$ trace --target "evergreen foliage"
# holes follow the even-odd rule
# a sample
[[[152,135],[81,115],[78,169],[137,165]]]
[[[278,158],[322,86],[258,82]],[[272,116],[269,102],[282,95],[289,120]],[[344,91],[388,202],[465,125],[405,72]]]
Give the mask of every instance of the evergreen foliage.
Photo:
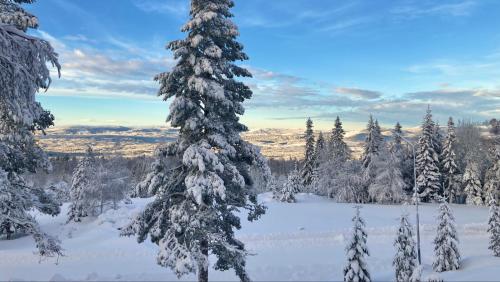
[[[463,175],[463,179],[464,191],[466,194],[466,203],[470,205],[483,205],[483,194],[481,182],[479,169],[477,163],[473,161],[469,161],[467,166]]]
[[[434,141],[435,125],[432,119],[432,114],[429,106],[422,125],[422,132],[418,142],[418,146],[416,162],[417,178],[417,186],[419,194],[419,197],[425,200],[431,200],[435,201],[439,200],[439,195],[441,188],[441,174],[439,170],[439,158],[435,148]]]
[[[71,204],[68,213],[68,222],[71,221],[79,222],[84,217],[95,215],[95,209],[98,204],[98,199],[100,192],[98,188],[97,167],[95,156],[91,147],[88,147],[85,155],[78,163],[73,174],[72,184],[70,190],[70,194]]]
[[[451,210],[446,202],[440,204],[439,208],[437,232],[434,242],[434,256],[433,269],[437,272],[456,270],[460,268],[460,255],[458,247],[458,240],[454,216],[453,215]]]
[[[190,20],[181,29],[188,34],[185,39],[171,42],[168,46],[177,61],[176,66],[169,72],[160,74],[156,78],[160,83],[159,95],[166,100],[173,98],[168,119],[172,127],[180,128],[177,141],[165,147],[163,155],[177,158],[179,164],[168,171],[167,182],[158,190],[154,201],[130,224],[121,231],[123,235],[137,235],[140,243],[148,237],[159,246],[157,261],[161,266],[171,268],[179,277],[189,273],[197,273],[199,281],[208,281],[208,258],[211,253],[216,259],[214,268],[222,271],[233,269],[242,281],[250,280],[245,269],[247,252],[243,243],[235,237],[234,230],[241,228],[240,218],[234,212],[244,209],[249,211],[248,219],[252,221],[257,219],[265,212],[265,208],[257,203],[257,199],[249,172],[250,165],[261,167],[267,180],[270,176],[270,171],[258,148],[241,139],[240,134],[248,128],[239,122],[239,116],[244,113],[243,102],[251,97],[252,93],[249,87],[234,77],[251,77],[250,72],[234,63],[248,59],[241,44],[235,40],[239,33],[237,27],[231,20],[232,14],[230,10],[235,4],[230,0],[191,0]]]
[[[490,237],[489,249],[493,252],[494,256],[500,257],[500,209],[496,200],[492,198],[489,203],[490,207],[490,211],[488,223],[488,230]]]
[[[417,255],[415,246],[415,242],[413,238],[412,226],[410,224],[408,220],[408,214],[404,213],[400,219],[400,225],[398,229],[396,239],[394,243],[396,250],[396,254],[393,261],[393,265],[395,268],[395,275],[396,281],[410,281],[413,273],[417,265],[416,266]]]
[[[344,281],[358,281],[362,282],[364,281],[368,282],[371,281],[370,275],[367,266],[366,261],[366,257],[370,255],[366,245],[367,239],[367,234],[365,230],[365,224],[364,220],[360,217],[360,206],[356,206],[356,213],[352,220],[354,225],[352,231],[351,239],[350,239],[346,248],[347,263],[344,269]]]
[[[329,146],[331,153],[331,157],[336,161],[342,162],[348,160],[351,156],[351,152],[348,146],[344,140],[345,135],[345,131],[341,122],[339,116],[337,116],[335,122],[334,128],[332,130],[331,136],[329,142]]]
[[[62,250],[57,239],[45,234],[29,211],[35,209],[43,213],[55,216],[60,212],[59,204],[40,187],[29,185],[25,179],[25,174],[51,170],[51,166],[45,154],[35,141],[34,134],[37,130],[42,132],[53,124],[54,117],[51,113],[43,109],[40,103],[36,101],[35,95],[42,90],[48,90],[51,80],[48,65],[54,66],[59,73],[60,68],[57,55],[47,41],[27,34],[28,28],[37,28],[38,24],[37,18],[23,9],[20,4],[34,2],[31,0],[0,0],[0,152],[0,236],[4,235],[8,239],[17,234],[31,234],[35,241],[40,256],[58,256],[62,254]]]
[[[309,186],[313,182],[314,178],[314,171],[316,167],[315,139],[314,135],[313,126],[313,121],[309,118],[306,123],[305,140],[306,141],[305,148],[305,154],[304,163],[301,172],[302,181],[304,186]]]
[[[448,127],[447,134],[445,138],[441,155],[442,162],[441,166],[444,179],[444,196],[448,199],[450,203],[454,202],[460,188],[460,178],[459,169],[456,160],[457,157],[455,152],[456,140],[456,136],[454,123],[452,117],[450,117],[448,123]]]

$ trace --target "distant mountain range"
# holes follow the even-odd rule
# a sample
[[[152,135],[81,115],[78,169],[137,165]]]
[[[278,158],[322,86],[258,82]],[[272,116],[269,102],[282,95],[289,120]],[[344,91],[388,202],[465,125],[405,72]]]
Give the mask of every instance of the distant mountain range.
[[[94,127],[90,126],[71,126],[69,127],[55,127],[48,130],[46,135],[39,135],[39,143],[52,156],[64,153],[75,155],[80,155],[84,153],[87,146],[91,145],[95,151],[103,155],[122,155],[128,157],[143,155],[151,155],[155,148],[160,144],[174,141],[177,135],[176,129],[166,127],[146,128],[115,126]],[[304,153],[304,129],[278,129],[268,128],[250,131],[243,134],[244,139],[260,147],[263,154],[269,158],[302,158]],[[346,141],[356,155],[361,154],[362,144],[366,136],[366,131],[347,131],[346,136]],[[410,129],[404,133],[410,138],[414,138],[419,129]],[[383,134],[388,140],[391,135],[390,130],[384,130]],[[328,137],[328,132],[324,132],[325,136]]]

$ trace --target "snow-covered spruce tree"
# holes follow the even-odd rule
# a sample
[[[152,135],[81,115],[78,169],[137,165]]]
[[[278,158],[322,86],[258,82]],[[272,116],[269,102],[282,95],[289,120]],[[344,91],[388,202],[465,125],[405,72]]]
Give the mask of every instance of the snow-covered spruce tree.
[[[376,123],[371,115],[370,116],[367,127],[367,134],[366,139],[364,145],[364,149],[362,157],[363,167],[368,168],[370,163],[374,157],[378,154],[381,144],[380,128],[377,129]]]
[[[305,188],[303,184],[302,183],[302,179],[298,167],[297,163],[296,163],[293,170],[289,173],[288,177],[286,182],[290,183],[291,186],[293,190],[293,193],[297,193],[304,192]]]
[[[396,281],[410,281],[416,266],[417,255],[415,247],[415,243],[412,232],[412,227],[408,220],[408,213],[403,213],[400,219],[400,225],[398,229],[396,239],[394,243],[394,247],[396,248],[396,254],[393,261],[393,265],[395,268],[395,273]]]
[[[417,181],[417,186],[420,198],[424,200],[430,200],[437,201],[439,196],[441,179],[441,175],[439,169],[439,160],[438,155],[435,150],[434,141],[434,137],[435,125],[432,119],[432,115],[430,107],[428,109],[422,125],[422,132],[418,142],[418,146],[416,159]]]
[[[488,230],[490,237],[489,249],[493,252],[494,256],[500,257],[500,209],[496,201],[492,196],[489,204],[490,206],[490,211],[488,223]]]
[[[443,155],[442,154],[444,139],[441,128],[438,122],[436,122],[434,128],[433,136],[433,140],[434,148],[439,157],[440,156]]]
[[[300,188],[301,184],[300,178],[297,172],[298,171],[292,171],[289,175],[286,182],[283,185],[282,189],[279,194],[279,198],[278,198],[281,202],[285,202],[292,203],[296,202],[295,194],[297,193]]]
[[[304,163],[301,172],[302,181],[304,186],[308,186],[312,183],[313,179],[314,169],[316,168],[315,139],[313,129],[313,122],[309,117],[306,123],[305,140],[306,144],[305,145],[305,150]]]
[[[442,164],[441,164],[444,181],[444,195],[450,203],[454,202],[460,188],[460,184],[461,184],[458,166],[456,160],[455,146],[456,142],[455,125],[451,116],[448,121],[448,127],[447,134],[445,138],[442,150],[441,156]]]
[[[394,128],[393,133],[391,145],[391,151],[394,152],[398,152],[396,153],[402,152],[403,149],[402,144],[402,135],[403,135],[401,123],[397,122]]]
[[[369,184],[368,189],[370,200],[375,202],[384,204],[399,203],[403,200],[404,196],[403,190],[405,186],[405,184],[400,167],[400,161],[395,154],[386,149],[382,149],[380,154],[373,159],[370,165],[375,172],[375,176]]]
[[[437,272],[456,270],[460,268],[460,255],[458,247],[458,240],[454,216],[453,215],[451,210],[446,202],[442,202],[439,207],[439,213],[437,218],[438,222],[437,229],[437,234],[434,240],[434,255],[435,259],[433,263],[433,269]]]
[[[414,191],[414,172],[413,170],[414,166],[413,153],[409,146],[404,146],[402,142],[403,131],[401,125],[398,121],[394,128],[392,136],[392,141],[390,145],[390,152],[394,154],[397,159],[399,159],[399,164],[401,172],[405,185],[403,189],[406,195],[411,195]]]
[[[327,150],[326,144],[323,133],[322,134],[321,130],[316,141],[315,153],[316,167],[318,167],[320,163],[327,161],[327,157],[326,159],[327,154]]]
[[[257,219],[265,212],[265,208],[257,203],[257,198],[249,174],[249,167],[254,164],[261,167],[269,178],[270,171],[258,148],[241,139],[240,134],[248,128],[239,122],[239,116],[244,113],[243,102],[251,97],[252,90],[234,77],[251,77],[250,73],[233,62],[248,59],[241,44],[236,41],[239,31],[230,18],[234,15],[229,11],[235,4],[230,0],[191,0],[190,19],[181,30],[188,33],[187,39],[174,41],[168,45],[178,62],[171,72],[162,73],[155,78],[161,83],[159,94],[166,100],[173,97],[168,118],[172,126],[179,128],[178,140],[166,147],[165,155],[177,157],[179,163],[168,172],[167,181],[158,191],[155,198],[138,217],[122,230],[122,235],[137,235],[140,243],[150,235],[151,241],[159,245],[158,264],[172,269],[179,277],[189,273],[197,273],[199,281],[208,281],[209,254],[216,256],[215,269],[223,271],[233,268],[240,280],[249,281],[245,268],[247,253],[242,242],[235,238],[234,229],[241,228],[240,218],[234,213],[238,210],[245,209],[249,211],[248,219],[252,221]]]
[[[158,147],[155,151],[155,159],[151,165],[149,172],[143,180],[137,184],[131,194],[131,198],[146,198],[151,197],[158,193],[159,189],[168,182],[167,175],[168,177],[168,168],[166,164],[167,160],[163,154],[163,147]]]
[[[464,191],[466,194],[466,203],[469,205],[483,205],[483,194],[481,182],[479,169],[477,163],[473,161],[469,161],[463,175],[463,179]]]
[[[267,184],[267,191],[272,192],[273,198],[273,199],[278,200],[281,198],[281,190],[282,190],[278,182],[278,180],[276,176],[272,175]]]
[[[86,153],[78,163],[73,174],[72,182],[70,190],[70,197],[71,203],[68,212],[68,222],[72,221],[77,222],[81,221],[81,218],[91,215],[95,215],[95,210],[98,205],[100,192],[98,183],[96,158],[91,147],[89,146],[86,151]]]
[[[500,195],[500,150],[496,149],[494,153],[493,151],[494,157],[493,164],[487,171],[485,175],[485,179],[484,190],[487,196],[487,200],[488,204],[491,199],[495,199],[498,203]]]
[[[334,128],[332,130],[331,136],[329,142],[329,146],[331,153],[331,157],[336,161],[344,161],[348,160],[351,156],[351,152],[344,140],[345,135],[345,131],[339,117],[337,115],[335,122]]]
[[[351,239],[346,247],[346,251],[347,263],[344,269],[344,281],[357,281],[361,282],[365,281],[367,282],[371,281],[370,275],[367,266],[366,262],[366,258],[369,254],[366,244],[367,240],[367,234],[364,229],[365,229],[365,224],[364,220],[360,217],[360,206],[356,206],[356,213],[352,220],[354,225],[352,231]]]
[[[54,116],[42,108],[35,98],[35,94],[41,90],[47,90],[51,81],[50,74],[47,64],[54,65],[59,72],[60,68],[56,53],[47,41],[25,34],[29,28],[37,28],[38,24],[37,18],[23,9],[20,4],[34,2],[31,0],[0,0],[0,143],[0,174],[2,178],[0,188],[0,235],[9,238],[15,234],[31,234],[36,242],[38,253],[42,256],[52,256],[61,254],[61,250],[58,240],[42,232],[34,217],[28,213],[32,208],[46,214],[56,215],[61,211],[57,202],[53,199],[40,187],[31,186],[26,183],[23,174],[41,171],[50,171],[51,167],[45,154],[35,141],[34,131],[43,131],[53,124]]]

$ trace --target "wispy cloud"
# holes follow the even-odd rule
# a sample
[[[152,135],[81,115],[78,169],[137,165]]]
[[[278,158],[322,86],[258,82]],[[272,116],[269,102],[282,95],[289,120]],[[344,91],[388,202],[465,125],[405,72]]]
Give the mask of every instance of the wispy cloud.
[[[380,98],[382,95],[382,93],[377,91],[368,90],[355,88],[339,87],[334,90],[338,93],[347,95],[352,96],[356,98],[367,99],[371,100]]]
[[[137,46],[111,38],[105,43],[114,47],[110,49],[100,49],[72,44],[72,38],[63,37],[62,41],[43,31],[38,31],[41,37],[51,42],[59,54],[62,67],[62,79],[55,80],[49,95],[60,95],[89,96],[96,97],[100,95],[110,97],[121,97],[143,99],[147,97],[154,97],[159,86],[152,80],[155,74],[169,70],[176,62],[166,53],[162,56],[158,56]]]
[[[460,17],[465,16],[469,16],[479,3],[477,1],[469,0],[465,1],[446,2],[442,1],[435,2],[423,1],[413,1],[409,4],[397,7],[391,10],[392,14],[406,18],[415,18],[432,15],[439,15]]]
[[[167,1],[163,0],[134,0],[133,3],[140,9],[146,12],[150,12],[163,13],[173,15],[180,17],[187,17],[189,10],[189,1],[181,0],[171,0]]]

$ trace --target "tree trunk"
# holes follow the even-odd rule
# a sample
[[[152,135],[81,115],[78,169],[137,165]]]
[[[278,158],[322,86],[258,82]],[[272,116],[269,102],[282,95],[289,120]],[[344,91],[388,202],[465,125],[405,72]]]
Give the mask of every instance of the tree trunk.
[[[207,260],[199,264],[198,271],[198,281],[201,282],[208,282],[208,241],[203,239],[200,243],[200,249],[202,254],[206,259]]]

